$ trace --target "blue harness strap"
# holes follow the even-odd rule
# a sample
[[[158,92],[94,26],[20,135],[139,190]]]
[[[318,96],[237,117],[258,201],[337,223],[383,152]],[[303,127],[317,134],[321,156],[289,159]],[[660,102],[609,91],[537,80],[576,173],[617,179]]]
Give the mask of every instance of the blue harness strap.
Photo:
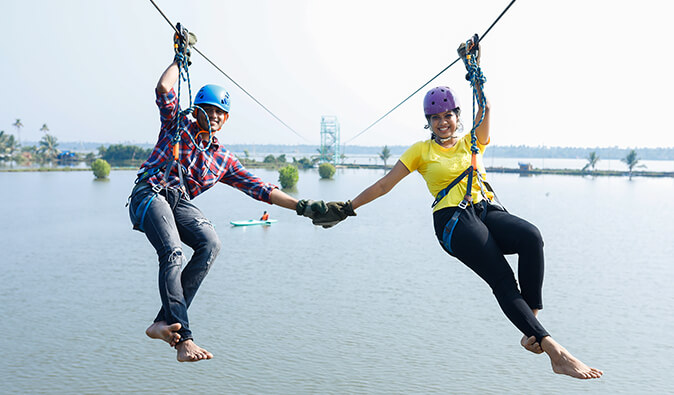
[[[433,208],[448,194],[450,190],[464,178],[469,175],[473,171],[472,166],[470,166],[456,178],[445,188],[438,193],[434,201],[431,206]]]
[[[152,194],[148,194],[139,204],[134,213],[134,216],[139,223],[135,224],[135,229],[141,230],[139,231],[144,232],[144,228],[143,223],[150,205],[154,199],[158,196],[162,189],[162,187],[158,185],[152,186]],[[129,202],[130,200],[133,195],[129,197]],[[127,201],[127,206],[129,203]]]
[[[144,232],[144,228],[143,223],[148,209],[152,201],[158,196],[158,192],[154,192],[154,193],[147,196],[141,203],[138,207],[135,214],[137,219],[139,213],[142,208],[142,213],[140,217],[140,220],[138,224],[138,229],[142,232]]]
[[[473,166],[471,165],[454,180],[450,184],[450,185],[438,193],[434,202],[433,205],[434,206],[447,195],[450,189],[460,182],[463,178],[468,177],[467,183],[466,194],[463,199],[458,205],[458,209],[453,214],[451,218],[447,223],[443,232],[442,243],[449,252],[453,254],[451,247],[451,239],[455,228],[458,222],[460,214],[472,203],[472,190]]]
[[[146,180],[160,172],[163,164],[163,162],[156,167],[145,170],[144,172],[140,174],[134,182],[136,184]]]

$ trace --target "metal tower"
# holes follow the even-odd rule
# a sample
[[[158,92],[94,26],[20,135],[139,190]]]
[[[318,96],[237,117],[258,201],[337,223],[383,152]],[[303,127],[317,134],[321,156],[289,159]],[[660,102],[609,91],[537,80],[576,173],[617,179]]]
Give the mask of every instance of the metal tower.
[[[321,116],[321,135],[320,158],[321,163],[329,162],[336,166],[340,156],[339,150],[340,142],[340,128],[338,120],[336,116]]]

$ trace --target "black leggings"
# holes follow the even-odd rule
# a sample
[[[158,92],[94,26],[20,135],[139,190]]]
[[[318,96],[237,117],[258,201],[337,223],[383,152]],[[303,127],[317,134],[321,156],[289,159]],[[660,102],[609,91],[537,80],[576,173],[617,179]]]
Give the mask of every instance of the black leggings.
[[[542,309],[542,288],[544,269],[543,241],[539,231],[534,225],[505,211],[498,206],[486,205],[486,214],[482,204],[466,207],[460,215],[449,240],[442,240],[446,236],[445,227],[458,207],[449,207],[434,212],[434,224],[437,237],[445,251],[457,258],[484,280],[491,288],[502,310],[509,319],[526,337],[534,335],[539,343],[542,338],[549,335],[533,314],[532,309]],[[504,256],[506,254],[518,254],[518,275],[521,292],[511,268]]]

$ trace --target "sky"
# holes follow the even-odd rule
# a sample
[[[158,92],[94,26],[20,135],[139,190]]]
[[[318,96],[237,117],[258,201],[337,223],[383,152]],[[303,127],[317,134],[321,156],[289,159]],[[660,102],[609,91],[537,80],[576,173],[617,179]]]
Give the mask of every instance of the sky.
[[[511,0],[320,1],[316,0],[260,1],[154,0],[171,21],[180,22],[197,35],[197,48],[260,102],[296,131],[292,133],[195,52],[190,72],[193,95],[202,85],[213,83],[227,87],[232,99],[230,118],[218,135],[223,144],[319,144],[321,115],[338,116],[342,144],[372,146],[410,145],[428,137],[422,106],[424,93],[433,86],[449,85],[460,95],[465,125],[470,125],[471,93],[462,64],[455,64],[386,118],[360,136],[353,138],[455,60],[457,45],[475,33],[482,34]],[[552,2],[518,0],[482,41],[482,69],[486,78],[485,91],[491,103],[491,143],[499,145],[594,147],[674,147],[674,131],[669,121],[674,87],[674,53],[669,42],[674,35],[674,1],[572,0]],[[8,36],[0,42],[0,130],[17,135],[13,122],[22,119],[21,141],[38,141],[43,123],[61,142],[155,143],[160,125],[153,94],[157,79],[173,59],[172,30],[149,0],[92,1],[88,0],[3,0],[0,6],[0,22]],[[181,100],[186,107],[189,103],[184,83]]]

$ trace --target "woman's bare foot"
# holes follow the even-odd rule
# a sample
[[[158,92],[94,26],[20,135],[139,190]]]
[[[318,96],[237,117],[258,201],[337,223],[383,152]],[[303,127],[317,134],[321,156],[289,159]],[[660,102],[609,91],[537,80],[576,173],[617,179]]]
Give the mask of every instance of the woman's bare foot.
[[[522,337],[521,341],[521,345],[526,349],[531,352],[536,354],[540,354],[544,352],[543,351],[540,345],[536,340],[535,336],[528,337],[528,339],[526,335]]]
[[[585,379],[600,378],[604,373],[600,370],[589,367],[571,355],[568,351],[549,336],[547,336],[542,339],[541,344],[542,349],[547,353],[550,358],[553,371],[558,374],[562,374],[581,379]]]
[[[198,361],[204,359],[209,359],[214,358],[212,354],[206,350],[198,346],[190,339],[178,343],[176,346],[177,352],[177,360],[180,362],[193,362]]]
[[[145,332],[150,338],[159,339],[163,340],[172,346],[176,346],[176,345],[180,339],[180,335],[176,332],[181,329],[181,323],[176,323],[169,325],[164,321],[158,321],[160,322],[155,322],[147,328]]]

